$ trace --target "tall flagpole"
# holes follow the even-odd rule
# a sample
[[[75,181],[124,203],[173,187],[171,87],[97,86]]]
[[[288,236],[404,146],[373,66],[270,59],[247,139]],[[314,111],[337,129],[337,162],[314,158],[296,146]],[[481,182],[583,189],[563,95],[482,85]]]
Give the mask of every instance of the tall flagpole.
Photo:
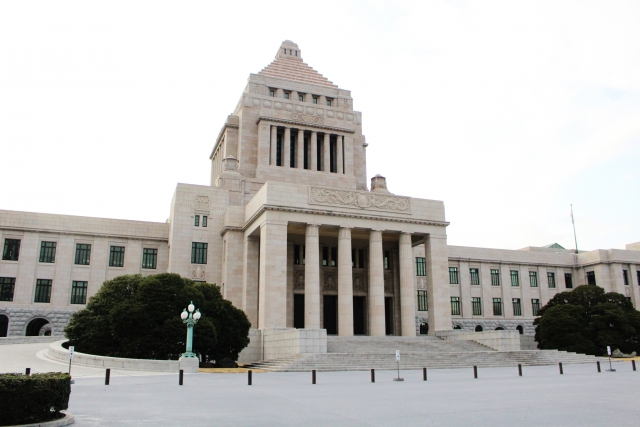
[[[571,216],[573,227],[575,243],[575,253],[578,254],[577,236],[576,235],[575,224],[573,212],[572,207],[572,203],[571,205]]]

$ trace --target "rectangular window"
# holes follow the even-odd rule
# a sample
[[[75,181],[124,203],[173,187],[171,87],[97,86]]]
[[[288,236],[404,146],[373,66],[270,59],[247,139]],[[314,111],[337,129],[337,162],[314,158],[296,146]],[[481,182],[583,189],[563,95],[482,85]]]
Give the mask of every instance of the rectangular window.
[[[319,98],[315,97],[313,99],[313,104],[317,104],[318,103],[318,99]]]
[[[125,247],[115,246],[110,246],[109,265],[111,267],[123,267],[124,261]]]
[[[423,290],[418,290],[418,310],[421,311],[428,311],[428,306],[427,291]]]
[[[451,297],[451,315],[459,315],[461,314],[460,305],[460,298],[458,297]]]
[[[457,267],[449,267],[449,272],[450,284],[458,284],[458,274]]]
[[[203,215],[202,218],[202,227],[207,227],[208,221],[208,217],[205,215]]]
[[[271,97],[275,97],[275,90],[271,89],[269,91],[269,96]]]
[[[192,246],[191,261],[192,264],[207,264],[207,254],[208,244],[199,242],[192,242]]]
[[[200,215],[195,215],[194,218],[194,226],[198,227],[199,225],[200,219]]]
[[[359,262],[359,268],[365,268],[365,262],[364,249],[360,249],[358,250]]]
[[[151,248],[143,248],[143,252],[142,267],[144,269],[157,269],[157,249]]]
[[[298,97],[299,102],[303,102],[304,100],[304,94],[299,94]]]
[[[17,261],[19,257],[20,243],[21,241],[18,239],[5,239],[3,254],[2,260]]]
[[[572,274],[570,273],[565,273],[565,286],[568,290],[569,289],[573,288],[572,278]]]
[[[300,257],[300,245],[294,245],[294,263],[295,265],[299,265],[301,264]]]
[[[537,274],[537,272],[530,271],[529,273],[530,283],[530,287],[538,287]]]
[[[41,244],[41,248],[40,253],[39,262],[44,263],[54,263],[55,261],[56,242],[47,242],[43,241]]]
[[[290,93],[288,92],[284,92],[284,97],[285,99],[289,99],[290,97]]]
[[[77,265],[89,265],[90,263],[91,248],[91,244],[76,244],[75,262],[73,262]]]
[[[491,269],[491,276],[492,286],[500,286],[500,277],[499,270],[497,269]]]
[[[540,304],[539,299],[532,299],[532,307],[533,315],[536,316],[538,315],[538,311],[540,308]]]
[[[522,315],[522,311],[521,302],[520,298],[512,298],[514,316],[520,316]]]
[[[386,270],[390,270],[390,252],[388,251],[384,251],[384,260],[383,258],[384,265],[384,269]]]
[[[493,315],[496,316],[502,316],[502,303],[501,298],[493,298]]]
[[[548,272],[547,274],[548,282],[548,287],[551,288],[556,288],[555,275],[556,274],[552,272]]]
[[[0,277],[0,301],[13,301],[14,291],[16,278]]]
[[[87,281],[73,281],[72,284],[71,295],[71,299],[70,304],[86,304],[87,291],[88,283]]]
[[[587,284],[590,285],[596,285],[596,279],[594,270],[586,273],[587,277]]]
[[[327,99],[327,106],[331,106],[330,107],[332,106],[332,101],[331,99]]]
[[[338,255],[338,248],[336,247],[332,247],[331,250],[331,266],[334,267],[337,265]]]
[[[416,275],[419,276],[426,276],[426,262],[424,257],[416,257]]]
[[[351,254],[351,258],[352,268],[355,268],[356,266],[356,249],[352,249]]]
[[[472,297],[472,307],[473,315],[478,316],[482,315],[482,311],[481,298],[479,297]]]
[[[627,286],[629,285],[627,273],[627,270],[623,270],[623,281],[625,286]]]
[[[323,246],[323,252],[322,265],[324,266],[328,266],[329,250],[329,248],[325,246],[324,248]]]
[[[510,273],[511,281],[511,285],[514,287],[518,287],[519,285],[519,275],[517,270],[511,270]]]
[[[34,301],[36,303],[50,303],[52,283],[52,280],[48,279],[37,279],[36,286],[35,296]]]
[[[471,268],[470,271],[471,285],[480,285],[480,282],[479,269],[475,268]]]

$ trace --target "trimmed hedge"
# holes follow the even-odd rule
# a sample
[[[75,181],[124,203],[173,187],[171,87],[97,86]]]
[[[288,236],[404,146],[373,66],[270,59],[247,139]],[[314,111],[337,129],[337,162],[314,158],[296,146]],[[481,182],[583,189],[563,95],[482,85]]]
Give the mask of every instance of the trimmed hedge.
[[[0,403],[2,407],[0,414],[0,426],[6,426],[41,422],[53,420],[63,416],[59,411],[67,409],[71,390],[71,377],[65,373],[44,373],[27,376],[20,374],[0,374]]]

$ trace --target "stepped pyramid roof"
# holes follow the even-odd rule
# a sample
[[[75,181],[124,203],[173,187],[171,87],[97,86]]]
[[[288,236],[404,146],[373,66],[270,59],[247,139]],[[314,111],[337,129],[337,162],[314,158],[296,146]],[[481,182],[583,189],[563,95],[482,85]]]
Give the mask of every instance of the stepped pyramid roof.
[[[277,78],[332,88],[337,88],[339,87],[311,67],[302,61],[301,51],[296,44],[289,40],[285,40],[281,45],[275,58],[269,65],[261,70],[258,74],[264,76]]]

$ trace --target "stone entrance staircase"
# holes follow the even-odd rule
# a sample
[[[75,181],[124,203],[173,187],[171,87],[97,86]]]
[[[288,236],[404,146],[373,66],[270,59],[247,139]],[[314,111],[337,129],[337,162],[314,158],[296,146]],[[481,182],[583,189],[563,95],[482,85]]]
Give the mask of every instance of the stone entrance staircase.
[[[341,337],[329,336],[327,340],[327,354],[302,354],[286,358],[263,361],[249,365],[247,367],[276,371],[298,372],[309,371],[313,369],[320,371],[342,371],[396,368],[395,350],[400,350],[401,356],[400,369],[440,368],[485,367],[515,366],[519,364],[526,366],[580,363],[595,363],[599,358],[581,354],[551,350],[536,350],[499,352],[483,345],[472,341],[446,341],[430,336],[408,337],[371,337],[367,336],[349,337]]]

